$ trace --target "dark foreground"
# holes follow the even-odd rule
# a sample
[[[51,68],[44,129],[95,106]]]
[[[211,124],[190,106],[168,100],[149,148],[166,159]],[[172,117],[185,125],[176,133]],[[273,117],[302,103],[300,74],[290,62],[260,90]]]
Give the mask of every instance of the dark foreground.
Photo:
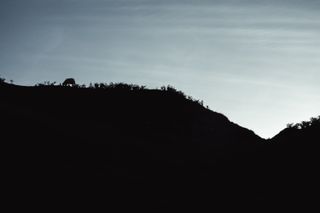
[[[116,209],[121,210],[145,209],[155,211],[216,210],[233,211],[248,208],[257,212],[295,209],[299,207],[314,207],[318,202],[317,194],[319,178],[319,119],[303,128],[287,128],[271,140],[264,140],[250,131],[231,122],[224,116],[203,107],[199,102],[186,97],[181,93],[174,90],[149,90],[142,88],[129,88],[119,87],[95,89],[46,86],[47,87],[24,87],[2,84],[0,88],[1,134],[4,156],[4,164],[3,171],[6,200],[13,203],[12,208],[24,206],[29,207],[61,208],[67,204],[71,209],[88,207],[92,210],[97,207],[102,207],[106,210]]]

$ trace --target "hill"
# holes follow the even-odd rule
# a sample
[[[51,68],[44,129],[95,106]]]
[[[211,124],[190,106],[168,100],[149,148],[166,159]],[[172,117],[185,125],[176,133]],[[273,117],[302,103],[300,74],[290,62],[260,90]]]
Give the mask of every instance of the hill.
[[[320,117],[313,118],[309,121],[304,121],[294,125],[289,123],[287,128],[283,130],[277,135],[269,141],[270,145],[268,152],[273,158],[269,160],[268,164],[274,168],[268,173],[277,175],[277,178],[274,178],[274,186],[278,186],[278,190],[283,192],[278,196],[286,197],[287,200],[293,200],[311,206],[317,203],[317,197],[316,195],[319,189],[318,181],[320,177],[316,168],[318,167],[320,160],[319,152],[320,148]]]
[[[287,153],[282,151],[281,144],[286,144],[285,140],[291,140],[287,129],[271,140],[267,141],[259,137],[249,130],[229,121],[224,115],[210,110],[202,105],[201,101],[195,100],[170,86],[159,89],[148,89],[136,85],[118,84],[97,84],[87,88],[78,86],[72,87],[66,86],[40,85],[33,87],[26,87],[2,83],[0,87],[0,100],[2,140],[7,147],[9,179],[20,193],[32,191],[51,197],[82,199],[104,200],[107,204],[129,209],[136,207],[189,209],[193,207],[197,209],[215,206],[240,205],[256,206],[284,201],[282,196],[293,197],[286,191],[277,189],[291,171],[277,173],[285,163]],[[312,140],[318,136],[316,127],[311,137],[301,134],[301,139]]]

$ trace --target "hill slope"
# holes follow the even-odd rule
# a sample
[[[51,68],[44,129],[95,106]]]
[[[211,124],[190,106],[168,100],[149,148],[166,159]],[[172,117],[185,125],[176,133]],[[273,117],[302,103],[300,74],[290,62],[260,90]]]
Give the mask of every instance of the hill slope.
[[[320,119],[313,118],[313,123],[304,121],[300,124],[295,125],[295,127],[289,127],[283,130],[270,141],[272,148],[268,151],[273,157],[269,164],[273,164],[274,169],[279,176],[277,181],[283,183],[282,186],[290,195],[291,199],[298,198],[302,195],[304,195],[304,199],[309,202],[316,200],[315,194],[317,194],[319,187],[318,181],[320,177],[317,169],[320,162],[320,157],[319,153],[320,149]]]
[[[291,137],[284,133],[267,142],[250,131],[231,122],[223,115],[212,111],[202,106],[199,102],[187,97],[182,93],[171,88],[152,90],[120,84],[102,88],[78,88],[55,86],[25,87],[6,84],[0,84],[0,94],[1,126],[3,142],[7,147],[7,165],[10,182],[21,192],[36,191],[47,196],[72,197],[76,199],[98,199],[107,200],[108,205],[114,205],[130,209],[134,206],[142,206],[165,208],[182,207],[186,209],[191,207],[200,208],[212,207],[212,201],[216,206],[231,203],[241,205],[257,206],[272,202],[282,202],[283,196],[287,196],[287,186],[279,190],[292,170],[286,172],[279,165],[286,166],[287,153],[281,147]],[[318,136],[317,128],[311,136],[301,135],[301,140],[306,139],[310,140]]]

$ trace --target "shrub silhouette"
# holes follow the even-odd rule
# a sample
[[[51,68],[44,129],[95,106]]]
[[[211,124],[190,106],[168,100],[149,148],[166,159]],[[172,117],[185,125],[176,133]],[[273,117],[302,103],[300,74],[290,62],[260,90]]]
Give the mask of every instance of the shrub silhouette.
[[[87,87],[85,84],[80,85],[76,84],[75,80],[72,78],[68,78],[59,86],[68,86],[78,88],[87,88],[101,90],[109,90],[121,92],[130,91],[134,91],[138,92],[139,91],[156,90],[173,95],[177,97],[182,97],[180,98],[186,99],[192,102],[200,105],[204,107],[204,103],[203,100],[198,100],[188,95],[188,96],[181,91],[176,89],[174,86],[169,85],[165,86],[161,86],[160,89],[150,89],[145,86],[146,85],[129,84],[121,82],[119,83],[113,83],[115,82],[107,83],[97,83],[99,82],[93,83],[91,81]],[[34,86],[55,86],[57,82],[44,81],[43,83],[39,83]],[[205,108],[209,109],[208,105]]]

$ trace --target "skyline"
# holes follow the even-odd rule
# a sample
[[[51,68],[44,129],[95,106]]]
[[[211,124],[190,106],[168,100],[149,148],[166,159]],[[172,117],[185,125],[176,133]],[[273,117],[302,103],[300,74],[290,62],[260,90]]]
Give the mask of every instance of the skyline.
[[[159,1],[93,0],[89,2],[84,0],[33,0],[27,1],[9,0],[0,2],[0,76],[22,85],[33,85],[47,80],[60,82],[69,77],[74,77],[79,84],[94,82],[122,82],[139,84],[154,88],[169,84],[189,95],[201,100],[213,110],[224,114],[233,122],[252,130],[261,137],[267,138],[272,137],[284,128],[287,123],[299,122],[320,114],[320,88],[319,83],[320,51],[318,47],[320,43],[320,2],[309,0],[262,1],[254,0],[198,1]]]

